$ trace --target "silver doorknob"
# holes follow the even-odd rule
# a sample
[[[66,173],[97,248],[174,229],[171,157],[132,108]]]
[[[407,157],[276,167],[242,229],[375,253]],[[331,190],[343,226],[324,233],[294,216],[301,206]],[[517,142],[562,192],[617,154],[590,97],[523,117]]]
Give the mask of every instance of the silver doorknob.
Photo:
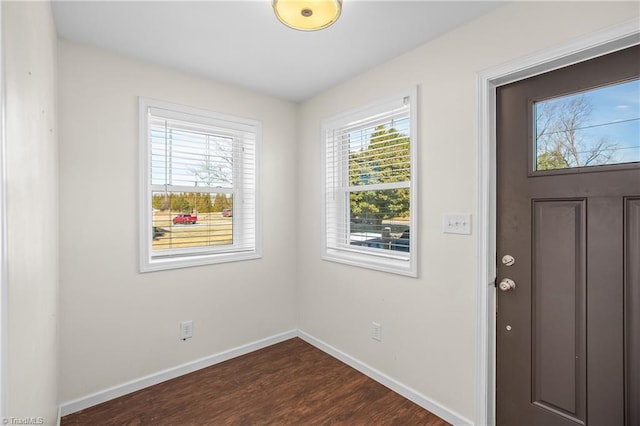
[[[502,291],[507,292],[505,291],[510,291],[516,288],[516,284],[512,279],[506,278],[499,283],[499,289]]]

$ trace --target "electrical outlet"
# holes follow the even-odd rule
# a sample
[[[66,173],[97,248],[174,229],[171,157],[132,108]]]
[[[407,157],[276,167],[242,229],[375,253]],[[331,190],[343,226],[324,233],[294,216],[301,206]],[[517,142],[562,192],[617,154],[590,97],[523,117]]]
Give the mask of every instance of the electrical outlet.
[[[186,340],[193,337],[193,322],[194,321],[191,320],[187,321],[182,321],[180,324],[180,337],[182,340]]]
[[[380,341],[381,343],[382,337],[382,328],[381,324],[374,322],[372,322],[371,333],[371,337],[373,340]]]

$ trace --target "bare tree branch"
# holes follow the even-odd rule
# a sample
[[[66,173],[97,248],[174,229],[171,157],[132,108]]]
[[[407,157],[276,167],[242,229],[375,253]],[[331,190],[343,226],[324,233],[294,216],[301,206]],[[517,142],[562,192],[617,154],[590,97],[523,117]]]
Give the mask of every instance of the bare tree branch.
[[[618,144],[607,141],[606,138],[595,139],[583,130],[590,124],[593,111],[593,107],[585,95],[570,98],[563,102],[561,99],[541,102],[536,105],[536,150],[538,157],[538,170],[548,169],[587,166],[606,164],[614,159]]]

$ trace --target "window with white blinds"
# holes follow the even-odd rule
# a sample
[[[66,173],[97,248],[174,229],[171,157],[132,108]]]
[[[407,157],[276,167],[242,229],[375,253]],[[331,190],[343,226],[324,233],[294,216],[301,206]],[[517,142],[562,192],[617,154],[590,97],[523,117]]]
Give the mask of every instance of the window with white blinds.
[[[198,109],[142,98],[140,102],[141,213],[141,259],[140,268],[143,272],[249,259],[259,257],[257,160],[261,128],[260,123],[253,120],[222,115]]]
[[[417,200],[415,191],[417,145],[415,116],[416,112],[416,89],[390,99],[323,121],[323,131],[325,149],[324,162],[324,238],[323,257],[329,260],[412,276],[417,276],[416,266],[417,246],[414,238],[417,234],[416,223]]]

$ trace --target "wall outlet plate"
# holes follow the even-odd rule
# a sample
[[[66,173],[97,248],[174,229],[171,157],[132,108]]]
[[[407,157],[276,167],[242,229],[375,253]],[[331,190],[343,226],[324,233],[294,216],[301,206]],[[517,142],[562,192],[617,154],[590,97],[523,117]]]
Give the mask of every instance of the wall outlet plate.
[[[372,322],[371,331],[371,337],[373,340],[380,341],[382,340],[381,328],[381,324],[374,322]]]
[[[180,337],[182,340],[186,340],[193,337],[193,323],[192,319],[187,321],[182,321],[180,324]]]

